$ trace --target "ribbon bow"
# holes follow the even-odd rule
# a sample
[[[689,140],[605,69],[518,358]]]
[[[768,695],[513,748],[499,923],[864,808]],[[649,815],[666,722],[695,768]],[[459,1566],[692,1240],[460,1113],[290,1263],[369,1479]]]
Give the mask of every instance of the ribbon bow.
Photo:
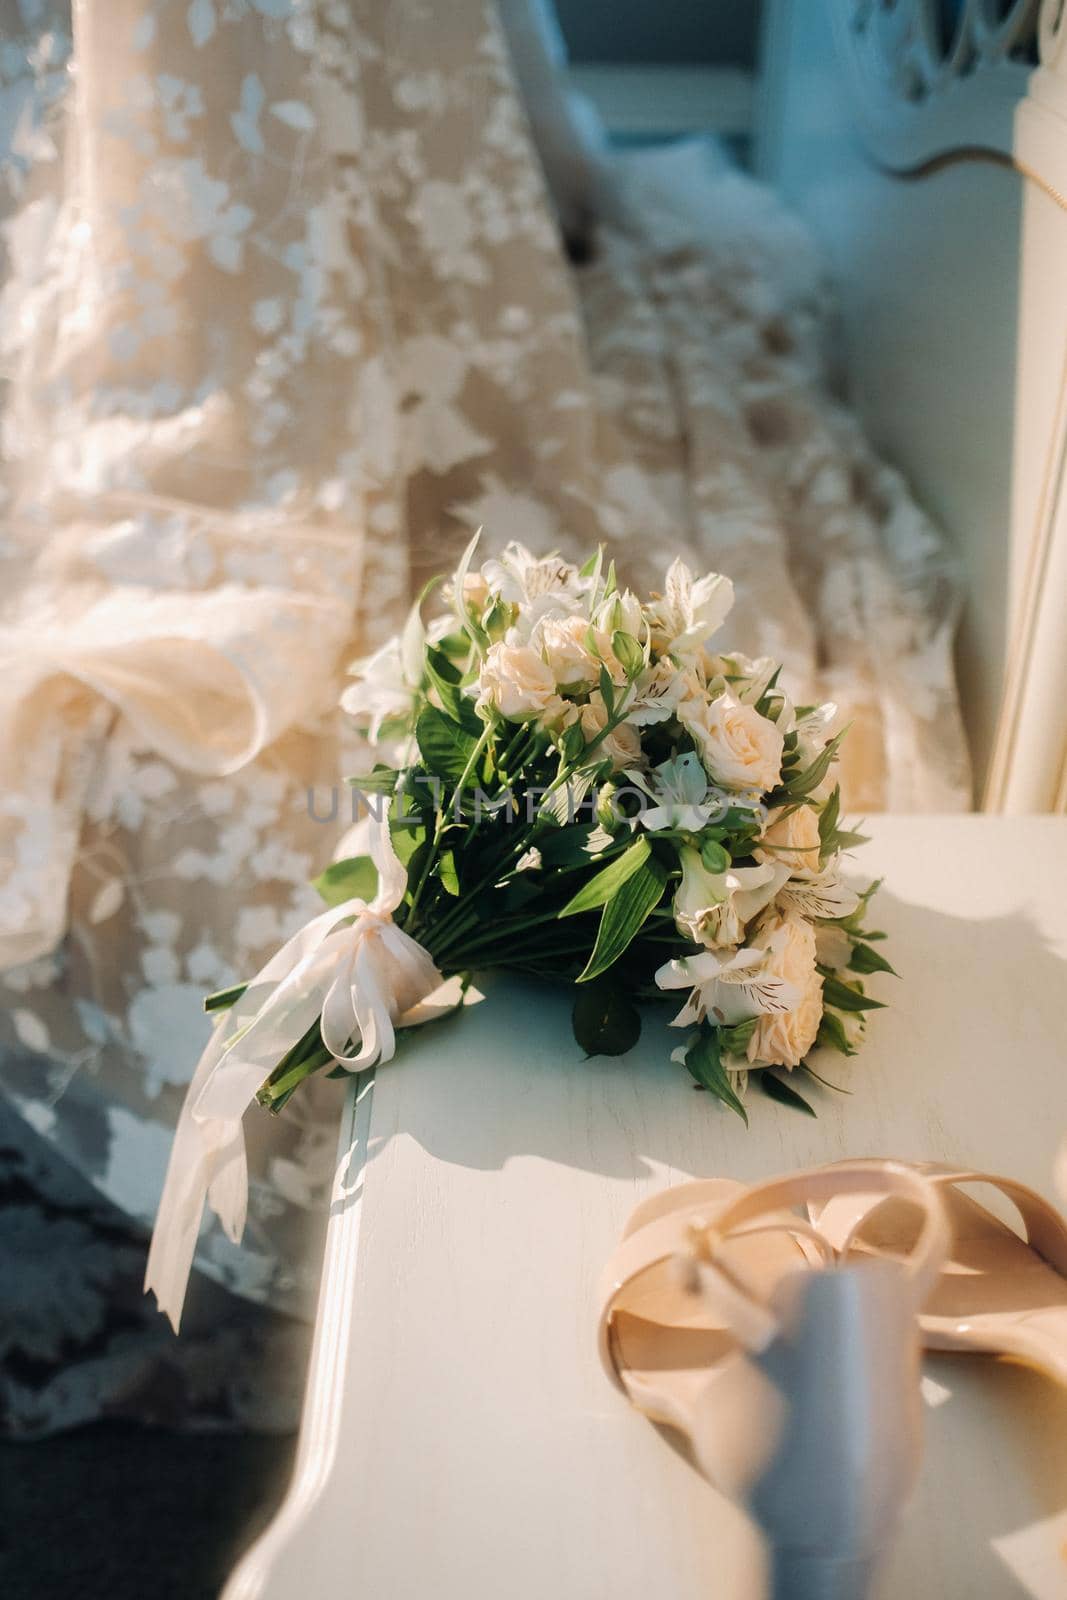
[[[354,897],[312,919],[266,963],[214,1033],[196,1068],[180,1116],[148,1256],[145,1283],[177,1333],[205,1201],[234,1243],[240,1240],[247,1216],[248,1178],[242,1118],[268,1074],[319,1017],[324,1046],[353,1073],[394,1057],[396,1026],[444,981],[428,952],[396,926],[391,917],[403,898],[408,877],[392,846],[386,816],[371,823],[369,850],[378,872],[378,891],[371,903]],[[358,1049],[345,1054],[356,1038]]]

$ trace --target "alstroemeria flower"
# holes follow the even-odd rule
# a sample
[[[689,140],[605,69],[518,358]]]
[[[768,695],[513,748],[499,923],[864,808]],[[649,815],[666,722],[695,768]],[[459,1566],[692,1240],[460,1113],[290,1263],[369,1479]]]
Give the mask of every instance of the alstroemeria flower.
[[[582,578],[576,567],[554,554],[536,559],[526,547],[513,540],[505,548],[500,557],[485,561],[481,570],[490,592],[519,607],[519,613],[508,636],[508,643],[527,643],[538,620],[544,617],[563,617],[579,612],[589,586],[588,580]]]
[[[676,714],[679,704],[687,697],[703,692],[703,687],[693,671],[680,670],[666,657],[644,668],[635,681],[628,704],[627,720],[638,727],[665,721]]]
[[[738,699],[747,703],[756,704],[767,689],[770,681],[780,669],[779,663],[772,657],[751,658],[740,652],[729,653],[705,658],[703,663],[705,674],[709,679],[720,676],[724,679]]]
[[[373,654],[353,664],[350,670],[357,680],[344,689],[340,698],[341,709],[358,718],[369,717],[368,739],[373,744],[378,744],[384,722],[410,713],[413,700],[413,688],[405,676],[400,637],[390,640]]]
[[[640,812],[637,819],[640,825],[653,832],[676,828],[699,832],[719,807],[719,802],[706,803],[709,787],[707,776],[696,756],[690,752],[657,765],[648,779],[638,770],[626,771],[625,777],[655,803]]]
[[[673,908],[676,926],[692,942],[711,947],[736,946],[742,942],[747,926],[775,897],[790,875],[789,867],[780,863],[767,863],[751,867],[732,867],[721,873],[708,872],[697,850],[685,846],[679,853],[682,867],[682,881],[674,896]]]
[[[410,610],[402,632],[389,640],[374,653],[352,664],[348,670],[358,680],[343,690],[340,700],[342,709],[359,718],[370,717],[368,736],[370,744],[378,744],[384,722],[409,715],[423,678],[426,643],[438,643],[449,631],[452,623],[448,617],[436,618],[428,628],[423,624],[419,599]]]
[[[838,714],[838,706],[832,702],[826,702],[810,711],[806,715],[795,720],[793,729],[798,739],[798,754],[801,767],[809,766],[822,751],[828,741],[829,730]]]
[[[794,877],[781,889],[780,900],[783,905],[791,907],[810,919],[838,920],[852,915],[860,903],[860,896],[842,880],[836,857],[817,875],[805,878]]]
[[[731,581],[720,574],[709,574],[696,581],[685,562],[677,558],[666,573],[664,596],[651,602],[648,611],[658,648],[664,653],[684,659],[698,651],[722,624],[734,604],[734,590]]]
[[[801,990],[773,970],[773,956],[768,950],[743,948],[732,952],[704,951],[692,956],[668,962],[656,972],[656,985],[664,991],[689,989],[690,993],[683,1008],[672,1021],[671,1026],[688,1027],[709,1017],[718,1025],[731,1026],[765,1013],[788,1012],[801,1001]]]

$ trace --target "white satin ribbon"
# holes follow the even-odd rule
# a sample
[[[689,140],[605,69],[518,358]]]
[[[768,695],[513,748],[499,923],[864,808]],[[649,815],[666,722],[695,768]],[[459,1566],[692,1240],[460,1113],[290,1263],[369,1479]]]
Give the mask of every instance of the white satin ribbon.
[[[325,1047],[353,1073],[394,1057],[396,1027],[444,981],[428,952],[396,926],[391,917],[405,893],[407,875],[392,846],[385,815],[370,829],[369,849],[378,872],[378,892],[371,902],[352,897],[309,922],[262,968],[216,1030],[198,1064],[180,1115],[148,1257],[145,1284],[177,1332],[206,1201],[234,1243],[241,1238],[247,1215],[248,1181],[242,1118],[266,1077],[319,1017]],[[355,1052],[346,1055],[351,1040],[359,1040]]]

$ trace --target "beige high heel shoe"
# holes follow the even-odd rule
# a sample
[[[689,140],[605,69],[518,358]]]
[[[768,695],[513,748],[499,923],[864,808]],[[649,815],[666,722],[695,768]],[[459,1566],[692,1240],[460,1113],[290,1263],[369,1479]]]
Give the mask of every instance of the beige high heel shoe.
[[[916,1474],[921,1451],[917,1312],[937,1280],[950,1235],[938,1190],[913,1168],[890,1162],[859,1162],[804,1171],[751,1188],[724,1180],[688,1183],[654,1197],[636,1209],[602,1281],[600,1348],[605,1370],[639,1410],[683,1436],[698,1467],[714,1486],[748,1506],[772,1545],[775,1595],[796,1600],[862,1600]],[[916,1217],[910,1249],[903,1257],[844,1264],[819,1230],[798,1208],[820,1206],[843,1194],[891,1199]]]
[[[933,1164],[916,1164],[914,1170],[939,1188],[953,1236],[947,1260],[919,1319],[923,1342],[928,1348],[999,1355],[1027,1363],[1067,1387],[1067,1224],[1058,1210],[1033,1190],[1009,1178]],[[809,1218],[838,1254],[849,1258],[875,1254],[883,1257],[907,1246],[915,1225],[892,1199],[878,1194],[839,1193],[809,1206]],[[977,1184],[993,1187],[1010,1200],[1023,1220],[1025,1240],[960,1187]]]

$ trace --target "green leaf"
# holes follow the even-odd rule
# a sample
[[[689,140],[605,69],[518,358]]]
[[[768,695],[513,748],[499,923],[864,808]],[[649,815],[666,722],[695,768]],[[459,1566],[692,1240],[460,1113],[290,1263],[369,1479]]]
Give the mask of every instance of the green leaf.
[[[603,558],[603,545],[600,545],[595,553],[589,557],[579,570],[579,577],[597,577]]]
[[[884,1008],[884,1003],[865,996],[861,989],[845,983],[831,975],[824,978],[823,995],[824,1004],[833,1006],[842,1011],[857,1012]]]
[[[544,866],[552,868],[568,868],[589,865],[603,854],[605,846],[603,831],[597,823],[588,822],[559,827],[547,833],[540,839],[538,844]]]
[[[651,852],[647,839],[642,835],[619,857],[594,875],[564,906],[558,914],[560,918],[581,914],[605,904],[649,858]]]
[[[426,657],[434,676],[450,686],[457,686],[462,681],[462,673],[452,660],[439,648],[428,644],[426,650]]]
[[[333,863],[312,880],[312,885],[329,907],[337,906],[347,899],[357,897],[369,902],[377,892],[378,884],[377,870],[370,856],[358,856]]]
[[[346,780],[349,785],[361,793],[390,795],[394,793],[401,774],[397,769],[393,769],[382,764],[376,764],[370,773],[353,775]]]
[[[827,743],[820,755],[805,769],[789,776],[784,785],[791,797],[798,798],[811,793],[822,782],[837,754],[838,749],[847,731],[845,728]]]
[[[853,945],[848,967],[857,973],[868,974],[875,972],[885,972],[895,976],[899,976],[889,962],[867,943],[859,941]]]
[[[784,1081],[764,1068],[756,1075],[761,1089],[772,1100],[800,1111],[812,1117],[816,1116],[815,1110],[803,1096]]]
[[[585,744],[585,736],[580,723],[576,721],[567,726],[560,741],[560,749],[566,763],[570,765],[577,761],[584,750]]]
[[[446,893],[457,898],[460,892],[458,872],[454,850],[448,849],[441,852],[437,865],[437,874],[440,882]]]
[[[456,782],[462,778],[477,743],[475,738],[443,712],[434,706],[426,706],[419,715],[416,725],[416,737],[423,760],[428,770],[436,776]]]
[[[604,1055],[615,1056],[622,1055],[636,1044],[641,1030],[640,1016],[624,986],[612,978],[602,978],[576,989],[572,1017],[573,1032],[578,1043],[588,1056]]]
[[[599,674],[599,682],[600,692],[609,718],[613,717],[615,706],[615,691],[614,686],[606,667],[602,665]]]
[[[462,674],[444,653],[428,646],[425,655],[427,674],[440,699],[444,711],[457,723],[476,738],[482,730],[483,725],[469,697],[463,694],[461,686]]]
[[[824,1010],[815,1042],[819,1047],[832,1049],[846,1056],[854,1056],[857,1052],[850,1042],[841,1018],[831,1011]]]
[[[737,1094],[721,1061],[718,1029],[704,1026],[685,1054],[685,1063],[687,1069],[698,1084],[739,1115],[747,1126],[748,1116],[744,1106]]]
[[[861,846],[869,842],[870,836],[864,835],[860,832],[851,830],[838,830],[834,838],[834,848],[838,850],[850,850]]]
[[[745,1053],[758,1024],[759,1019],[755,1017],[726,1028],[720,1028],[721,1044],[729,1055],[741,1055]]]
[[[777,689],[778,681],[783,667],[779,664],[768,681],[760,698],[756,704],[756,710],[762,716],[772,721],[777,720],[769,715],[772,704],[777,702],[779,706],[779,713],[784,700],[783,692]]]
[[[612,651],[627,675],[628,679],[633,680],[641,671],[644,665],[644,653],[636,638],[621,630],[616,630],[612,636]]]
[[[432,855],[433,847],[432,841],[423,836],[419,840],[407,864],[407,874],[408,880],[406,896],[409,904],[427,868],[427,860]]]
[[[829,854],[840,815],[840,786],[837,785],[825,803],[819,815],[818,828],[822,853]]]
[[[701,859],[704,866],[710,873],[719,874],[726,872],[731,864],[731,857],[722,844],[711,838],[704,838],[701,843],[700,849]]]
[[[624,883],[604,906],[593,952],[585,968],[575,982],[588,982],[607,970],[618,960],[661,899],[668,876],[666,869],[651,854]]]
[[[617,580],[615,563],[613,559],[609,564],[608,571],[606,576],[603,599],[608,599],[617,591]]]
[[[436,648],[450,658],[461,661],[466,661],[470,651],[470,640],[463,632],[452,632],[437,641]]]
[[[394,850],[401,863],[408,871],[410,876],[411,863],[417,851],[426,839],[425,827],[409,818],[400,818],[390,822],[390,835]]]

